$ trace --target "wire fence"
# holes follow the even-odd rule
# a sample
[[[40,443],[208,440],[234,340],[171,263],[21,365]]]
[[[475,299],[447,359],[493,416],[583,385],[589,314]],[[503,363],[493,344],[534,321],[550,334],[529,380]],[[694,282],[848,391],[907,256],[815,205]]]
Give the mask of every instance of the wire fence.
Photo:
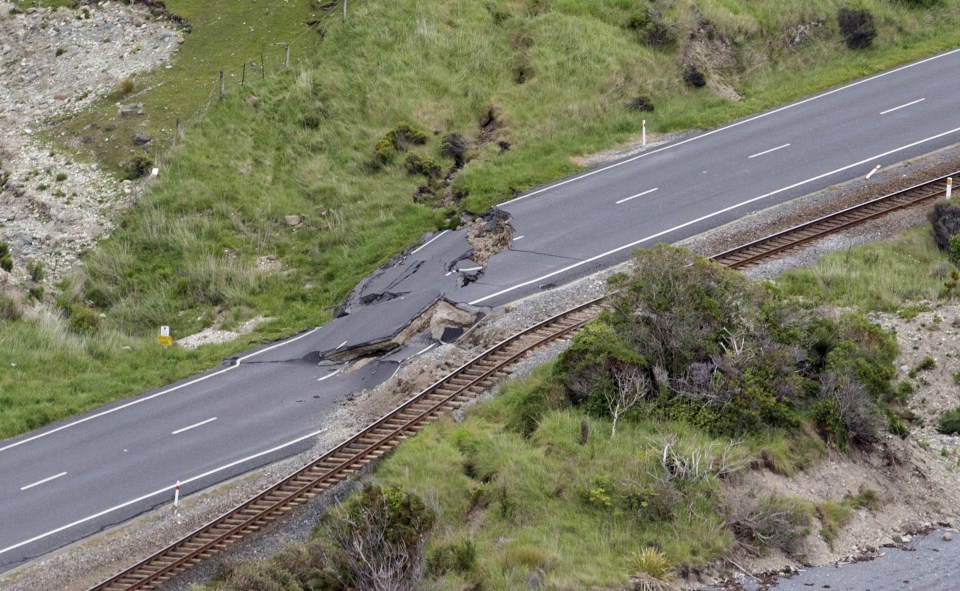
[[[327,26],[334,20],[347,21],[347,0],[339,0],[320,7],[327,12],[320,18],[306,23],[306,27],[298,34],[285,40],[272,42],[263,45],[258,53],[251,55],[238,64],[224,67],[216,72],[210,79],[211,87],[207,96],[188,118],[184,119],[177,118],[174,122],[171,149],[183,138],[188,131],[197,125],[212,107],[234,89],[260,81],[266,81],[267,77],[280,74],[306,62],[309,58],[309,51],[324,37]],[[316,37],[313,44],[303,40],[310,36]],[[159,152],[155,154],[155,160],[159,161],[164,157]]]

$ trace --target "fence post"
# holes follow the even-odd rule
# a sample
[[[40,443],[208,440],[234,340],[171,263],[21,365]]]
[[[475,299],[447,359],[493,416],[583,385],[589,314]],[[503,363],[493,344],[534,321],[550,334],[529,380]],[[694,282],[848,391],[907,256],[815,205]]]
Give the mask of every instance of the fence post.
[[[225,86],[224,71],[221,70],[219,73],[219,82],[220,98],[222,99],[225,93]]]
[[[284,69],[288,69],[289,67],[290,48],[289,44],[285,44],[284,55]]]
[[[265,80],[265,65],[264,54],[262,50],[261,53],[261,68],[262,80]]]
[[[345,23],[347,18],[347,0],[343,0],[342,11],[342,22]]]
[[[243,86],[245,82],[245,77],[246,63],[244,62],[242,71],[241,86]]]

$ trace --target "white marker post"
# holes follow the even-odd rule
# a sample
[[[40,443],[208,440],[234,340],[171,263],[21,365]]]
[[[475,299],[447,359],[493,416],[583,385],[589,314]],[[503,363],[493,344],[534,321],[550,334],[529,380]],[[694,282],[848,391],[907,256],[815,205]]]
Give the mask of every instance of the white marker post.
[[[952,189],[952,177],[948,177],[946,181],[946,198],[947,200],[951,199]]]
[[[178,508],[179,506],[180,485],[180,481],[178,479],[175,489],[174,504],[174,508]]]
[[[642,120],[642,147],[646,147],[646,120]]]
[[[876,165],[866,176],[866,179],[870,179],[881,167],[880,165]]]

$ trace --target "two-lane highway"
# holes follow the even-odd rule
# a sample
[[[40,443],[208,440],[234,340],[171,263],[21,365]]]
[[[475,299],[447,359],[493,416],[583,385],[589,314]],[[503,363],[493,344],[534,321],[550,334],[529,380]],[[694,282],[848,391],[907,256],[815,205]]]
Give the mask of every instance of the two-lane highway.
[[[463,232],[443,232],[361,284],[345,315],[327,325],[246,354],[217,369],[166,388],[115,404],[0,444],[0,569],[8,568],[157,505],[171,502],[178,479],[186,493],[309,447],[338,403],[350,392],[376,385],[393,375],[402,360],[426,351],[432,344],[426,335],[385,357],[362,366],[325,360],[330,354],[388,340],[440,298],[462,304],[495,307],[626,259],[633,248],[681,239],[754,211],[838,182],[867,175],[872,169],[960,142],[960,50],[954,50],[688,138],[524,194],[502,205],[513,230],[513,247],[492,257],[486,269],[478,270]],[[0,351],[0,367],[8,367],[4,353]]]

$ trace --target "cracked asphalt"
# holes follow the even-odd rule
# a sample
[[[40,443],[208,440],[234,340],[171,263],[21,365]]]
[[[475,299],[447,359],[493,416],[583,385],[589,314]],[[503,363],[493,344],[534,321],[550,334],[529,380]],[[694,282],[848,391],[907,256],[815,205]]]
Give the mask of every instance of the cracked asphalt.
[[[427,333],[367,364],[344,362],[350,351],[389,351],[392,340],[441,299],[482,312],[626,260],[635,247],[679,240],[753,212],[851,178],[864,177],[873,167],[911,158],[960,141],[960,84],[955,75],[960,65],[958,49],[644,152],[521,195],[497,208],[510,220],[512,247],[490,257],[486,268],[479,269],[465,231],[440,232],[365,280],[332,323],[230,359],[225,365],[164,388],[121,401],[0,443],[0,496],[0,570],[6,569],[171,500],[178,480],[183,495],[309,447],[333,409],[349,394],[381,383],[431,341]]]

